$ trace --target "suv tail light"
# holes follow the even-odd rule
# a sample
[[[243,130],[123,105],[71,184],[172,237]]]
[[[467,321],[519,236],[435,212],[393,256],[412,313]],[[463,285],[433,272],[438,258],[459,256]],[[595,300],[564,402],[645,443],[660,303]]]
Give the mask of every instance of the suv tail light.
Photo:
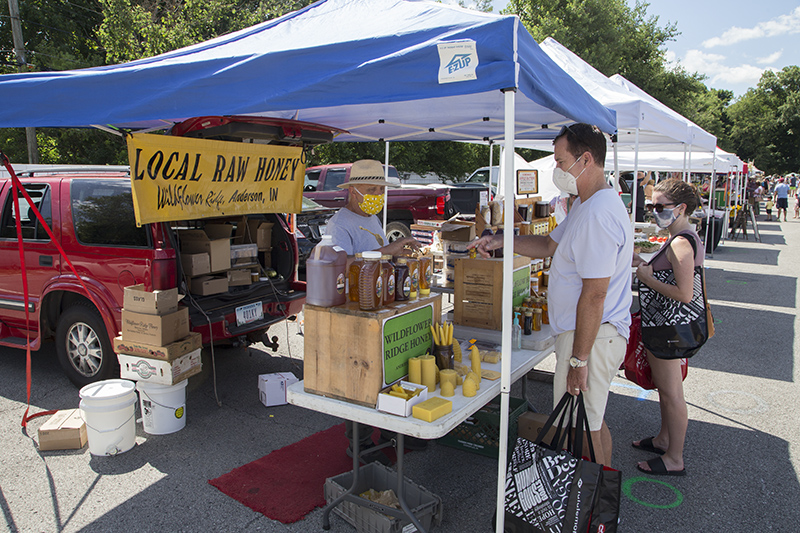
[[[170,258],[168,259],[154,259],[152,267],[152,284],[154,290],[164,290],[174,288],[176,287],[177,273],[177,264],[175,258]]]
[[[444,216],[445,212],[445,205],[449,198],[449,191],[446,195],[442,196],[438,196],[436,199],[436,206],[437,214]]]

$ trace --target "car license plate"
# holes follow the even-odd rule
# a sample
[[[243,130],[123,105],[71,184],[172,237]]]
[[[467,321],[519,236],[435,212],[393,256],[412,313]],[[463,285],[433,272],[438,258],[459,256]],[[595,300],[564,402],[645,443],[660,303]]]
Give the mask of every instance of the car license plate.
[[[240,326],[260,320],[264,318],[262,302],[261,301],[239,307],[235,310],[237,321],[237,325]]]

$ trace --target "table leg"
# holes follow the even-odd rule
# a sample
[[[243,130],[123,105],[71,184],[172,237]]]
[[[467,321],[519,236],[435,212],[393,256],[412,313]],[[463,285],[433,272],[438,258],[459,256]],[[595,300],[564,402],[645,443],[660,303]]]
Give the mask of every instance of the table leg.
[[[353,421],[352,431],[353,437],[351,440],[353,456],[353,477],[351,486],[341,495],[325,507],[323,511],[322,521],[324,530],[330,530],[330,513],[339,503],[346,499],[348,495],[352,494],[358,485],[358,478],[360,466],[360,457],[359,426],[358,422]]]
[[[400,506],[406,514],[411,522],[416,527],[418,532],[424,533],[426,532],[413,513],[405,500],[404,489],[404,483],[405,483],[403,471],[404,445],[404,435],[400,433],[396,433],[397,474],[398,478],[397,495]]]

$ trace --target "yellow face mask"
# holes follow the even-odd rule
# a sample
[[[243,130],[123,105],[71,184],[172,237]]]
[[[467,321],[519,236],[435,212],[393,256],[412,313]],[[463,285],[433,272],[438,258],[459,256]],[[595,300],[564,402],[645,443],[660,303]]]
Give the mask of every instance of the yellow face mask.
[[[369,215],[374,215],[380,212],[384,206],[384,195],[365,195],[356,189],[353,189],[361,195],[363,199],[358,205],[363,212]]]

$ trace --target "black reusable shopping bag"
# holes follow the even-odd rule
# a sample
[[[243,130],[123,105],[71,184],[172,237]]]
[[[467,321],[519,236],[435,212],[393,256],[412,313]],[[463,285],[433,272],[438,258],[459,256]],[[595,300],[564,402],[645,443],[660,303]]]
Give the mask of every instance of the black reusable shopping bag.
[[[580,531],[615,532],[619,507],[619,472],[611,470],[608,477],[601,465],[596,464],[581,392],[577,397],[565,393],[534,442],[519,437],[507,471],[505,506],[505,532],[510,533],[556,533]],[[583,431],[587,431],[591,461],[582,458]],[[559,421],[550,443],[541,442],[558,417]],[[574,439],[566,428],[570,427],[577,406],[576,430]]]
[[[695,266],[694,271],[694,287],[692,300],[688,303],[676,301],[652,289],[643,283],[639,283],[639,303],[640,307],[642,343],[652,354],[661,359],[676,359],[693,357],[713,334],[713,322],[706,298],[703,266]],[[667,284],[676,285],[673,269],[652,272],[655,279]],[[692,234],[678,233],[673,239],[679,236],[686,237],[696,252],[698,247]],[[661,248],[656,256],[664,253],[672,239]]]

